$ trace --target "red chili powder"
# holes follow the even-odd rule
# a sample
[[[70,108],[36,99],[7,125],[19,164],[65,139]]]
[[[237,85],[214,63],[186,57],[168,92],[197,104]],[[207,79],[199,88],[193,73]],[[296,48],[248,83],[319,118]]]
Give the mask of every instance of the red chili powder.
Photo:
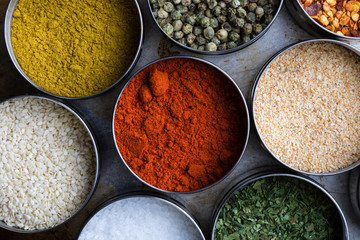
[[[222,178],[237,163],[245,144],[248,124],[245,107],[239,93],[227,77],[218,70],[200,61],[182,58],[174,58],[161,61],[151,65],[139,73],[128,83],[121,96],[115,112],[114,126],[117,145],[124,160],[134,173],[143,180],[153,186],[164,190],[181,192],[198,190],[207,186]]]

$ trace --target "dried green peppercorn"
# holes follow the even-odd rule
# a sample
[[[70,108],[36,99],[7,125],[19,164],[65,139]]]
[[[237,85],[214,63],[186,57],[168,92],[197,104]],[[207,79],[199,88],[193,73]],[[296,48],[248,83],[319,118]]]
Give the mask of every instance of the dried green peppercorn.
[[[208,6],[204,3],[200,3],[197,5],[197,9],[200,11],[206,11],[207,7]]]
[[[177,41],[178,40],[184,37],[184,33],[182,31],[178,31],[174,33],[174,37]]]
[[[164,7],[163,5],[163,9],[167,12],[172,12],[174,9],[174,5],[170,2],[165,2]]]
[[[258,0],[257,4],[260,6],[264,6],[264,5],[268,4],[268,0]]]
[[[236,8],[240,6],[241,5],[239,0],[232,0],[230,4],[231,7]]]
[[[222,43],[221,42],[215,35],[211,40],[211,42],[215,43],[216,46],[218,46]]]
[[[195,26],[193,30],[194,35],[198,36],[198,35],[202,34],[202,28],[199,26]]]
[[[230,32],[229,36],[229,40],[236,42],[237,41],[240,39],[240,34],[237,33],[233,31],[231,32]]]
[[[182,5],[184,6],[188,6],[193,2],[190,0],[181,0]]]
[[[257,6],[257,4],[255,3],[250,3],[249,2],[248,9],[250,12],[254,12],[256,10]]]
[[[218,46],[218,50],[226,50],[227,48],[227,43],[223,43]]]
[[[261,7],[257,7],[255,11],[256,17],[258,19],[262,18],[262,15],[263,17],[265,13],[263,8]]]
[[[217,0],[207,0],[209,9],[214,9],[217,5]]]
[[[172,34],[174,29],[172,25],[173,24],[167,23],[163,26],[164,33],[165,32],[167,35],[171,35]]]
[[[254,31],[256,34],[260,34],[258,33],[262,32],[263,29],[261,24],[255,24],[254,27]]]
[[[222,1],[221,1],[217,4],[222,8],[226,8],[226,3]]]
[[[227,31],[228,32],[230,32],[232,29],[231,25],[227,22],[226,22],[222,24],[221,27],[223,29]]]
[[[176,5],[176,9],[179,11],[181,12],[179,13],[183,13],[182,14],[187,12],[188,10],[189,9],[185,6],[181,5]]]
[[[202,45],[198,47],[198,50],[203,51],[205,50],[205,45]]]
[[[196,38],[196,36],[192,33],[190,34],[186,37],[186,39],[188,44],[190,44],[194,43],[194,42]]]
[[[186,45],[187,43],[185,38],[180,38],[182,39],[178,40],[179,43],[183,45]]]
[[[201,35],[200,35],[196,37],[196,41],[199,45],[203,45],[206,44],[207,40]]]
[[[250,36],[246,35],[243,35],[242,38],[242,42],[245,43],[249,42],[251,40]]]
[[[208,27],[204,29],[203,34],[205,38],[209,40],[213,38],[215,34],[214,29],[212,27]]]
[[[246,17],[246,20],[251,23],[254,23],[256,20],[256,16],[254,12],[249,12]]]
[[[210,26],[215,29],[216,28],[219,26],[219,23],[217,19],[215,18],[211,18],[210,21]]]
[[[210,18],[209,17],[205,17],[200,20],[200,25],[204,28],[211,26],[210,25]]]
[[[240,6],[237,10],[237,15],[241,18],[242,18],[246,17],[247,13],[245,9],[241,7]]]
[[[189,24],[185,24],[184,26],[183,24],[182,31],[185,33],[183,34],[188,34],[192,33],[193,29],[193,26]]]
[[[197,20],[195,15],[190,15],[192,16],[187,16],[186,18],[186,22],[191,25],[195,25],[196,21]]]
[[[194,43],[190,43],[192,44],[189,44],[189,47],[194,49],[198,49],[199,45],[198,47],[198,44]]]
[[[167,13],[163,8],[160,8],[158,12],[158,17],[161,18],[167,18],[169,14],[168,15],[168,11]]]
[[[208,8],[205,12],[205,15],[210,18],[213,17],[212,11],[209,9]]]
[[[227,16],[221,15],[217,17],[217,19],[219,23],[223,23],[226,22],[227,18],[225,17]]]
[[[174,31],[180,31],[182,29],[183,25],[182,21],[181,20],[177,20],[173,22],[173,25]]]
[[[205,49],[205,50],[210,51],[216,51],[217,49],[217,47],[215,43],[211,42],[210,42],[206,44]]]
[[[165,3],[165,0],[158,0],[158,3],[160,7],[163,7]]]
[[[240,4],[242,7],[246,7],[249,3],[249,1],[247,0],[240,0]]]
[[[177,11],[173,11],[171,14],[171,18],[174,20],[178,20],[182,17],[182,13],[181,15],[180,11],[176,10]]]
[[[229,49],[234,48],[238,45],[234,42],[232,41],[227,43],[227,48]]]
[[[252,24],[248,23],[245,23],[244,26],[243,30],[245,35],[250,35],[252,32]]]
[[[244,24],[245,24],[245,20],[242,18],[238,18],[233,22],[235,23],[233,23],[235,28],[243,28]]]
[[[215,16],[219,16],[221,13],[221,7],[220,6],[216,6],[212,11]]]
[[[225,41],[226,40],[228,36],[228,32],[227,31],[223,29],[219,29],[216,33],[217,38],[221,41]]]

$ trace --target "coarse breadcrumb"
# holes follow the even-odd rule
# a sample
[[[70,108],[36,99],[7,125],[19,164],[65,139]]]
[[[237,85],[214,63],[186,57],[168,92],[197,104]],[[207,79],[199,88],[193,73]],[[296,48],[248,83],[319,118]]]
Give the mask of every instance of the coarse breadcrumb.
[[[329,42],[311,42],[296,46],[284,52],[271,63],[262,76],[257,87],[254,104],[254,113],[256,126],[261,137],[266,146],[276,157],[289,166],[306,172],[325,173],[338,170],[359,161],[360,155],[360,57],[344,47]]]
[[[96,164],[93,143],[87,130],[78,118],[72,113],[63,107],[49,100],[36,97],[22,97],[9,100],[0,104],[0,220],[10,226],[27,230],[37,230],[50,228],[64,221],[73,215],[84,203],[89,194],[95,179]]]

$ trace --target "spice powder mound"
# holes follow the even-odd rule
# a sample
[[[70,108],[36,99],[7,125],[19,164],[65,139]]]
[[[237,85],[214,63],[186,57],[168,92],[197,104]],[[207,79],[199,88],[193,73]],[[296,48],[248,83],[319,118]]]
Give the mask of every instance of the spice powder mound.
[[[283,53],[271,63],[260,80],[256,92],[254,104],[254,113],[256,125],[260,135],[265,144],[272,153],[283,162],[292,167],[306,172],[323,173],[335,171],[359,161],[360,157],[360,72],[359,64],[360,58],[356,54],[345,48],[332,43],[318,42],[299,45]]]
[[[63,0],[44,0],[40,1],[30,0],[19,0],[13,15],[11,30],[11,39],[14,53],[19,64],[27,76],[39,87],[53,94],[66,97],[81,97],[91,95],[104,90],[112,85],[122,77],[130,66],[136,54],[140,39],[140,26],[139,15],[134,1],[122,0],[115,1],[105,0],[100,1],[94,0],[79,0],[75,1]]]
[[[176,58],[161,61],[151,65],[136,75],[125,88],[121,96],[115,112],[114,125],[116,141],[120,152],[124,160],[134,173],[143,180],[153,186],[164,190],[181,192],[198,190],[215,182],[224,176],[237,162],[245,145],[247,129],[247,119],[240,94],[229,80],[218,70],[200,61]]]

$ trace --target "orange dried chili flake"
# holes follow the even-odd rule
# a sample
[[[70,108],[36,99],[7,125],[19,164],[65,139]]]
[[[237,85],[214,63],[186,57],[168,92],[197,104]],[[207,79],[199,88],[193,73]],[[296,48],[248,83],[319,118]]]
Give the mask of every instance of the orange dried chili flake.
[[[340,35],[355,37],[360,37],[360,0],[300,0],[305,11],[317,22],[323,26],[327,29]]]

